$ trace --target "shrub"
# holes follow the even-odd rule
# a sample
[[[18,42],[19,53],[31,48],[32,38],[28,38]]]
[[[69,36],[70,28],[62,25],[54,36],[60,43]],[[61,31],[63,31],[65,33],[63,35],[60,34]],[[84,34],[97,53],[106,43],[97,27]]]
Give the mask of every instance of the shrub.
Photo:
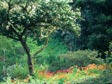
[[[79,51],[71,52],[70,52],[66,54],[60,55],[60,59],[63,59],[64,60],[66,64],[71,66],[76,65],[81,67],[86,66],[89,64],[94,64],[92,63],[99,64],[103,62],[104,61],[99,58],[96,58],[98,54],[97,55],[97,51],[85,50],[77,50]]]
[[[15,65],[8,66],[7,69],[7,74],[12,78],[23,78],[27,77],[28,73],[29,73],[27,67],[28,69],[27,65],[21,64],[13,64]]]
[[[109,55],[110,53],[109,57],[106,58],[106,62],[110,64],[112,64],[112,42],[110,42],[109,49]],[[108,55],[108,54],[107,53],[107,55]]]
[[[81,67],[86,66],[90,64],[94,64],[92,63],[96,64],[100,64],[104,62],[103,61],[101,58],[96,58],[97,56],[97,51],[85,50],[77,50],[79,51],[69,52],[67,54],[63,54],[56,58],[55,56],[55,60],[52,56],[51,60],[52,58],[53,60],[50,61],[49,66],[50,64],[49,69],[51,71],[66,69],[72,66],[77,66]]]
[[[6,75],[6,67],[13,65],[18,61],[16,60],[19,60],[21,55],[25,54],[21,52],[23,52],[22,47],[21,47],[19,42],[16,42],[7,38],[8,37],[0,36],[0,40],[1,38],[0,43],[0,80],[4,78],[3,77],[7,76]],[[10,71],[11,73],[11,70]]]
[[[110,57],[106,58],[106,63],[107,63],[112,65],[112,54]]]

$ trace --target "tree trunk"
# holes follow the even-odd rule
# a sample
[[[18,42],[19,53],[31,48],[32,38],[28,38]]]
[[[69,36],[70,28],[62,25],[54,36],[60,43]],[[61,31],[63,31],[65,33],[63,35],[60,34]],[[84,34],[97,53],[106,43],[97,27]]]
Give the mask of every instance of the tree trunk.
[[[33,68],[32,59],[30,53],[30,51],[26,43],[22,38],[20,41],[27,55],[28,64],[29,72],[30,75],[33,75]]]

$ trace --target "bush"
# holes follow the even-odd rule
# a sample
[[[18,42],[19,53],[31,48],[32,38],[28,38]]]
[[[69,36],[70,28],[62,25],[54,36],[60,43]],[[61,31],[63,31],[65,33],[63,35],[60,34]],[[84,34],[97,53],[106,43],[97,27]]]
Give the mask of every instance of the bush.
[[[109,51],[106,52],[107,58],[106,59],[106,63],[111,64],[112,64],[112,42],[110,42],[109,47]]]
[[[7,69],[7,74],[12,78],[21,78],[19,79],[23,78],[23,79],[27,77],[29,72],[28,73],[28,69],[27,65],[21,64],[13,64],[15,65],[8,66]]]
[[[112,66],[112,53],[110,56],[105,59],[107,64],[111,64]]]
[[[79,51],[71,52],[70,52],[66,54],[60,55],[60,58],[64,60],[66,64],[69,64],[70,66],[75,65],[82,67],[83,66],[87,66],[89,64],[96,63],[94,64],[99,64],[103,62],[104,61],[99,58],[96,58],[98,54],[97,55],[97,51],[85,50],[77,50]]]
[[[56,58],[57,57],[53,58],[52,56],[51,60],[52,59],[49,64],[50,66],[49,65],[49,70],[52,71],[66,69],[72,66],[77,66],[81,67],[86,66],[90,64],[94,64],[92,63],[96,64],[100,64],[104,62],[103,61],[101,58],[96,58],[98,54],[97,55],[97,51],[85,50],[77,50],[79,51],[71,52],[66,53],[68,54],[63,54]]]

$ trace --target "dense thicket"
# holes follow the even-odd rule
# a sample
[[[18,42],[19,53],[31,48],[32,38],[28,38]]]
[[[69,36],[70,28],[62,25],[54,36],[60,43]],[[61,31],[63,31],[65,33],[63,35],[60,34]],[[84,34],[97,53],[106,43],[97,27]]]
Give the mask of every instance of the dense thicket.
[[[102,58],[105,58],[106,56],[104,52],[107,51],[109,51],[108,53],[108,57],[110,54],[109,47],[109,45],[112,40],[112,23],[111,25],[112,19],[112,0],[74,0],[72,1],[74,2],[69,4],[72,5],[73,9],[74,9],[78,7],[81,9],[82,19],[79,23],[81,24],[81,33],[80,38],[76,39],[74,40],[76,40],[75,45],[78,45],[73,47],[75,48],[78,49],[92,49],[92,50],[94,49],[99,51],[99,53],[101,53]]]

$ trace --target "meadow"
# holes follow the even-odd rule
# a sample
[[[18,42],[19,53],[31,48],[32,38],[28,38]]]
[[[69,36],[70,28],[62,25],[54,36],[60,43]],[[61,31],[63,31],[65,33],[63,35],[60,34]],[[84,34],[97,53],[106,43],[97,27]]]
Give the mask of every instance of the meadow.
[[[5,59],[6,60],[2,60],[1,58],[0,75],[1,82],[0,84],[108,84],[112,82],[112,78],[111,80],[112,74],[112,70],[111,57],[105,60],[104,60],[100,58],[96,58],[97,54],[97,51],[85,50],[79,50],[74,52],[70,52],[61,40],[57,39],[52,39],[50,40],[48,45],[45,50],[42,51],[37,57],[33,59],[34,69],[34,76],[30,76],[29,74],[27,62],[27,58],[24,54],[24,51],[22,51],[21,45],[18,43],[11,40],[7,40],[7,38],[0,37],[5,41],[1,44],[7,45],[6,47],[1,45],[1,53],[4,49],[8,50],[8,53],[3,53],[3,54]],[[32,44],[31,40],[29,38],[29,44],[32,48],[36,45],[34,44]],[[12,51],[11,48],[12,48],[16,49]],[[17,55],[18,51],[20,54]],[[54,42],[56,43],[54,46]],[[4,54],[8,54],[6,55],[4,55]],[[34,51],[33,49],[32,51]],[[16,44],[18,45],[15,45]],[[50,50],[51,49],[53,50]]]
[[[0,0],[0,84],[112,84],[112,0]]]

